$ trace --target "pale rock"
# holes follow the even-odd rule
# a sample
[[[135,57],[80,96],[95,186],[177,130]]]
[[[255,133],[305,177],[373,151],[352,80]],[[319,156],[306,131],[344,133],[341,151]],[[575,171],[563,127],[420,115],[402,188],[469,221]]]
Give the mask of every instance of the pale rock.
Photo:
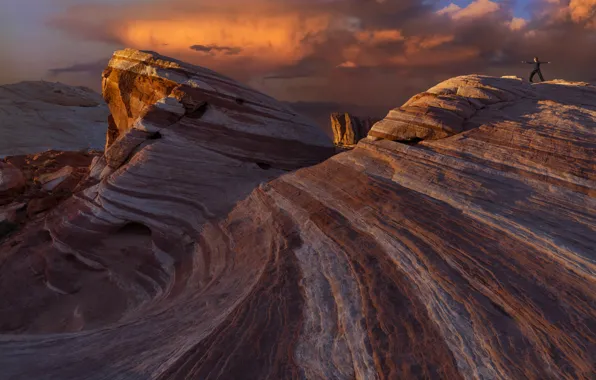
[[[68,165],[63,167],[59,170],[55,172],[41,175],[37,180],[38,182],[42,184],[43,189],[47,191],[52,191],[58,186],[66,180],[72,175],[74,168]]]
[[[324,158],[316,126],[308,126],[276,102],[215,73],[152,54],[128,50],[116,54],[104,76],[105,95],[115,115],[113,129],[114,171],[96,184],[58,205],[44,222],[26,226],[18,235],[27,245],[13,247],[15,237],[0,244],[0,312],[0,352],[2,377],[52,380],[149,379],[455,379],[592,378],[596,359],[596,167],[596,87],[548,82],[531,86],[518,80],[475,76],[453,78],[414,98],[353,149],[301,170],[286,173]],[[145,145],[114,143],[131,133],[140,117],[164,127]],[[187,108],[184,117],[153,105],[172,93]],[[429,137],[410,146],[390,140]]]
[[[101,178],[101,174],[105,169],[107,165],[106,159],[105,155],[103,156],[99,156],[94,158],[90,166],[90,168],[89,177],[97,181]]]
[[[91,149],[103,149],[106,137],[108,110],[100,95],[87,88],[70,86],[61,83],[43,82],[22,82],[18,83],[0,86],[0,157],[15,155],[22,155],[40,152],[52,149],[73,151]]]
[[[510,78],[495,78],[476,75],[453,78],[437,85],[427,91],[412,98],[401,107],[391,110],[385,118],[374,125],[369,134],[386,139],[396,141],[432,140],[445,138],[469,129],[468,120],[480,110],[488,106],[493,106],[503,103],[532,99],[536,94],[529,83]]]

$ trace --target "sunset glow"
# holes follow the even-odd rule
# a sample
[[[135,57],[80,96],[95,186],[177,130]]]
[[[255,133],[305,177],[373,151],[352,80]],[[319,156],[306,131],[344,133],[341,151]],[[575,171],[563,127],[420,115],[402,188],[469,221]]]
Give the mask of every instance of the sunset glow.
[[[596,0],[520,0],[510,3],[494,0],[441,1],[432,6],[422,0],[355,1],[351,0],[257,0],[249,3],[239,0],[96,0],[86,4],[73,0],[39,0],[38,12],[33,14],[15,0],[8,0],[15,3],[2,11],[9,16],[0,28],[4,35],[21,36],[4,42],[2,82],[39,78],[86,85],[98,90],[101,73],[113,51],[125,47],[149,50],[219,71],[274,96],[306,101],[326,99],[341,102],[394,104],[442,79],[471,72],[525,76],[528,68],[518,63],[535,55],[554,61],[574,62],[571,72],[562,63],[548,66],[549,76],[580,80],[596,79],[593,70],[596,50],[584,48],[593,45],[596,32]]]

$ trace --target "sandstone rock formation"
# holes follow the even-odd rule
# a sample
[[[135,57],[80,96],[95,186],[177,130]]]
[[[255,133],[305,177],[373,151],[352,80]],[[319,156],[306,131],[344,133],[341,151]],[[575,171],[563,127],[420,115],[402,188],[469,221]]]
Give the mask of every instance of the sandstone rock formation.
[[[17,175],[19,185],[14,191],[0,192],[0,241],[9,233],[13,233],[36,216],[43,217],[45,212],[70,196],[76,189],[81,180],[88,176],[90,163],[94,157],[99,157],[100,153],[96,151],[74,152],[45,151],[47,152],[24,156],[10,156],[0,161],[0,168],[9,167]]]
[[[43,189],[47,191],[51,191],[68,179],[72,175],[74,168],[68,165],[55,172],[45,174],[39,177],[38,180],[43,186]]]
[[[291,170],[323,161],[334,153],[332,142],[318,127],[309,124],[281,103],[213,72],[156,55],[132,50],[116,52],[104,74],[104,95],[113,115],[106,154],[92,163],[90,174],[82,187],[89,187],[62,205],[44,222],[49,234],[38,234],[43,224],[30,223],[1,248],[12,274],[17,275],[21,254],[34,251],[32,261],[41,260],[43,280],[32,273],[18,279],[32,286],[32,299],[22,299],[15,293],[0,298],[0,307],[22,308],[24,313],[0,314],[0,331],[25,333],[64,332],[92,329],[124,318],[130,311],[142,308],[159,294],[180,291],[185,277],[193,273],[193,252],[198,246],[199,233],[205,222],[223,217],[258,185]],[[66,295],[50,308],[35,309],[55,298],[56,294]],[[29,204],[33,209],[51,207],[49,203],[38,201]],[[169,287],[175,277],[182,281],[175,289]],[[123,266],[124,256],[132,260]],[[8,282],[12,275],[0,279]]]
[[[59,83],[43,82],[22,82],[20,83],[0,86],[0,158],[5,156],[30,154],[52,149],[61,150],[77,151],[83,149],[102,149],[105,143],[107,124],[108,110],[100,95],[84,87],[74,87]]]
[[[280,176],[282,169],[294,169],[323,159],[330,144],[278,103],[216,74],[152,54],[128,50],[117,53],[104,74],[105,95],[114,115],[109,146],[104,157],[95,161],[85,186],[91,186],[55,208],[45,222],[35,220],[0,245],[0,367],[5,378],[82,379],[407,379],[430,378],[454,379],[591,378],[596,364],[596,176],[594,155],[596,136],[596,87],[587,84],[548,82],[532,86],[517,80],[474,76],[456,78],[439,86],[453,95],[419,112],[436,135],[418,133],[420,125],[383,128],[386,138],[365,138],[352,151],[336,155],[320,164]],[[510,100],[482,105],[462,121],[460,111],[485,100],[487,85]],[[410,139],[412,130],[417,138],[435,138],[410,146],[389,140]]]
[[[332,113],[330,117],[331,121],[331,126],[334,138],[334,144],[341,147],[353,147],[357,142],[366,137],[372,126],[377,120],[353,116],[348,113]]]
[[[12,164],[0,161],[0,195],[4,195],[7,193],[16,193],[20,191],[25,185],[25,179],[21,171]]]
[[[429,139],[441,139],[476,127],[470,120],[481,110],[488,106],[503,107],[523,99],[536,97],[530,83],[508,77],[502,78],[490,78],[473,76],[455,78],[441,83],[425,92],[414,96],[401,107],[391,110],[385,118],[374,125],[369,135],[395,141],[417,141]]]

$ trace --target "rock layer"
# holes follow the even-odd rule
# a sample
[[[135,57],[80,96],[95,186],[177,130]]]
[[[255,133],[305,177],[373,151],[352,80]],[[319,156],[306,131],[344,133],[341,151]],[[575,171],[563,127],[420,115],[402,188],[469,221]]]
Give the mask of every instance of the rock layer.
[[[58,150],[78,151],[84,149],[102,149],[105,143],[107,124],[108,110],[101,96],[87,88],[70,86],[59,83],[45,82],[22,82],[20,83],[0,86],[0,157],[15,155],[26,155],[53,149]]]
[[[365,118],[353,116],[348,113],[332,113],[330,117],[332,132],[333,130],[334,144],[341,147],[352,147],[362,139],[366,137],[372,126],[377,120],[370,118]]]
[[[15,191],[0,193],[0,222],[5,221],[9,223],[9,232],[13,232],[23,226],[33,217],[43,217],[47,211],[69,197],[76,191],[79,184],[89,173],[89,166],[94,157],[99,157],[100,153],[96,151],[76,152],[68,152],[48,151],[39,154],[20,156],[9,156],[0,161],[0,167],[10,167],[13,171],[18,173],[19,185]],[[0,243],[6,234],[0,233]]]
[[[188,65],[152,53],[126,50],[116,52],[104,74],[104,95],[113,115],[113,126],[105,155],[91,164],[90,174],[80,187],[86,189],[69,200],[45,221],[46,234],[36,237],[41,225],[29,225],[18,237],[24,244],[12,246],[13,242],[4,244],[6,265],[17,274],[21,255],[28,251],[42,266],[43,280],[31,275],[21,280],[33,287],[31,299],[22,301],[16,292],[0,298],[0,309],[21,305],[23,312],[0,318],[0,330],[7,332],[31,333],[64,332],[95,328],[120,319],[162,294],[169,294],[173,281],[192,273],[193,259],[192,253],[198,243],[198,234],[205,222],[224,216],[259,184],[275,178],[289,170],[317,163],[334,154],[332,142],[317,128],[279,102],[206,69]],[[50,308],[40,308],[57,294],[66,295]],[[143,87],[148,82],[155,84],[155,93],[146,93],[153,87]],[[99,291],[104,297],[95,297]]]
[[[464,76],[454,78],[441,83],[423,93],[415,95],[401,107],[391,110],[385,118],[373,126],[370,136],[396,141],[415,141],[440,139],[457,134],[474,127],[470,120],[478,112],[488,106],[503,106],[509,103],[522,101],[526,99],[533,99],[536,95],[532,89],[531,84],[520,79],[508,78],[494,78],[478,76]]]
[[[104,157],[95,162],[89,182],[101,181],[56,208],[44,227],[31,223],[18,236],[24,243],[5,242],[0,248],[0,330],[0,367],[5,378],[82,379],[401,379],[434,378],[449,379],[592,378],[596,359],[596,207],[595,194],[596,88],[587,84],[549,82],[532,86],[505,79],[472,76],[457,78],[437,87],[459,91],[459,86],[493,87],[506,94],[521,91],[524,97],[484,105],[462,120],[444,116],[469,100],[454,95],[428,114],[428,125],[444,125],[440,130],[465,132],[411,146],[373,137],[361,141],[354,150],[336,155],[321,164],[281,176],[273,159],[269,171],[255,164],[252,145],[281,138],[282,133],[266,137],[267,125],[292,116],[267,100],[272,117],[258,117],[259,133],[249,131],[258,116],[249,108],[241,127],[220,115],[241,115],[232,102],[219,103],[191,122],[186,106],[182,118],[169,124],[182,109],[172,100],[154,101],[167,106],[134,106],[141,115],[169,109],[159,120],[143,130],[149,117],[118,116],[120,100],[115,101],[114,139]],[[108,81],[127,81],[126,68],[154,75],[143,64],[157,56],[129,51],[117,53],[111,65],[121,71],[119,80],[107,73]],[[273,148],[268,153],[287,167],[307,164]],[[305,125],[295,140],[319,148]],[[193,100],[219,96],[216,91],[198,89]],[[175,77],[177,70],[162,69],[159,77]],[[129,84],[159,80],[141,75]],[[124,65],[122,56],[145,57]],[[212,125],[210,111],[215,111],[221,124]],[[149,141],[142,136],[158,132],[160,138]],[[315,161],[321,151],[316,148],[308,160]],[[184,95],[171,95],[181,103]],[[158,95],[142,93],[149,100]]]

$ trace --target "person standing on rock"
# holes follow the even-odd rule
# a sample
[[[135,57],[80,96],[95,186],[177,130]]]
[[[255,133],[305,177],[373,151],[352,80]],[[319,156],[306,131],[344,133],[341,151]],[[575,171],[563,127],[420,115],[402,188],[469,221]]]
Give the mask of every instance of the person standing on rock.
[[[540,65],[544,63],[550,64],[552,62],[543,62],[539,61],[538,57],[534,57],[533,61],[522,61],[522,63],[530,64],[534,64],[534,69],[531,73],[529,81],[533,83],[533,79],[534,75],[538,74],[538,75],[542,82],[543,80],[544,82],[544,78],[541,72]]]

